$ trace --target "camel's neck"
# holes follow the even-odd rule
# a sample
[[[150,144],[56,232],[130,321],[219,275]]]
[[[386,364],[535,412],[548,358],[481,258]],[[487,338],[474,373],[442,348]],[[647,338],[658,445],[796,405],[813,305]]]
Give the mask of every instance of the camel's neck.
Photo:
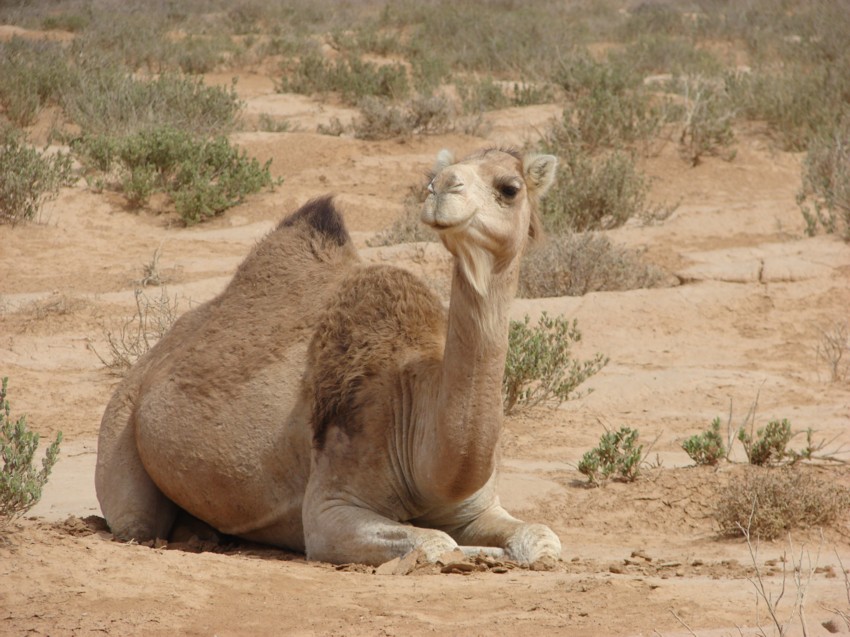
[[[444,356],[440,373],[437,408],[429,425],[432,440],[429,472],[432,485],[441,497],[456,500],[469,496],[485,484],[494,470],[502,420],[502,381],[508,344],[509,306],[515,294],[517,282],[517,268],[512,266],[490,278],[486,297],[482,297],[468,282],[461,268],[456,264],[453,279]]]

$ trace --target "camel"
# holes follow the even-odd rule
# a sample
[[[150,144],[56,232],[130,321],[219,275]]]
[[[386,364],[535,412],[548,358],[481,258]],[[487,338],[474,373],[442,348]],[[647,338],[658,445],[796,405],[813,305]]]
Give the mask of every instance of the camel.
[[[221,295],[185,313],[119,384],[105,411],[99,436],[95,486],[104,517],[117,539],[142,541],[167,537],[178,513],[188,513],[223,533],[300,552],[310,560],[378,565],[418,550],[418,558],[433,562],[450,550],[504,556],[524,564],[550,563],[560,558],[560,539],[546,526],[517,520],[502,507],[495,490],[502,416],[501,383],[508,345],[509,307],[516,291],[520,259],[528,241],[540,234],[538,202],[555,180],[556,157],[488,148],[456,162],[449,151],[439,153],[420,219],[436,231],[454,262],[449,312],[422,281],[399,267],[362,264],[331,196],[312,201],[284,220],[251,251]]]

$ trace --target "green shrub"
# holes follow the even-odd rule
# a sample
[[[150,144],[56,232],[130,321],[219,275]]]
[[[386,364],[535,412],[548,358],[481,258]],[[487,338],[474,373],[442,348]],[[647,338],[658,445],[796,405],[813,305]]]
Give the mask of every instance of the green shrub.
[[[582,233],[566,232],[548,237],[541,245],[535,246],[525,256],[521,265],[518,296],[524,298],[533,298],[567,296],[580,296],[597,291],[619,291],[643,288],[660,287],[666,283],[666,275],[658,267],[643,262],[638,251],[613,244],[605,234],[589,232]]]
[[[414,135],[443,134],[463,126],[463,118],[458,118],[451,102],[442,96],[423,97],[418,96],[401,104],[394,104],[385,99],[370,97],[364,98],[359,104],[359,114],[353,122],[352,126],[355,137],[359,139],[376,140]]]
[[[58,44],[47,42],[35,42],[14,38],[8,42],[0,42],[0,104],[6,117],[14,124],[20,127],[29,126],[34,122],[41,109],[50,104],[58,103],[62,91],[72,80],[72,72],[66,61],[63,49]]]
[[[269,172],[270,160],[264,165],[235,148],[223,137],[204,139],[170,127],[162,127],[120,138],[105,138],[98,136],[82,136],[72,145],[85,165],[101,170],[117,172],[119,187],[132,206],[144,206],[153,192],[164,192],[170,196],[181,219],[188,225],[202,221],[240,203],[245,196],[276,184]]]
[[[833,482],[828,482],[798,468],[787,467],[780,469],[766,469],[750,468],[741,480],[733,480],[719,495],[714,513],[721,535],[742,536],[742,528],[749,530],[750,535],[766,540],[774,539],[794,529],[826,527],[845,519],[850,508],[850,490]]]
[[[814,136],[809,144],[803,167],[802,185],[797,197],[797,201],[806,222],[806,233],[811,236],[817,233],[819,227],[828,233],[838,233],[846,240],[850,241],[850,110],[847,115],[831,129]]]
[[[10,416],[11,410],[7,395],[8,378],[4,377],[0,386],[0,458],[3,464],[0,474],[0,526],[28,511],[40,500],[42,491],[57,460],[62,436],[61,431],[57,435],[55,441],[48,446],[40,470],[33,466],[33,461],[39,440],[39,435],[29,430],[24,415],[13,421]]]
[[[548,144],[555,146],[573,146],[591,152],[603,149],[632,148],[639,144],[645,146],[658,134],[666,116],[663,109],[654,106],[646,94],[642,92],[611,93],[596,89],[577,98],[574,104],[565,107],[560,124],[552,127],[548,132]]]
[[[848,112],[847,96],[850,92],[850,64],[833,64],[814,67],[792,64],[778,71],[763,69],[747,74],[728,75],[726,82],[728,91],[738,112],[749,119],[765,121],[785,151],[804,151],[815,135],[828,133]]]
[[[288,69],[278,86],[278,91],[305,94],[332,92],[338,92],[345,103],[354,105],[366,96],[398,99],[406,97],[410,90],[406,68],[401,64],[378,65],[353,56],[332,61],[327,60],[317,53],[312,53],[303,56]]]
[[[699,77],[682,78],[679,83],[685,102],[684,119],[679,140],[680,155],[693,166],[697,166],[705,155],[719,156],[729,162],[734,158],[735,152],[729,149],[734,142],[734,133],[732,128],[735,112],[731,100],[723,87]]]
[[[649,34],[642,36],[621,50],[613,51],[609,56],[609,61],[614,64],[622,65],[629,68],[631,72],[641,77],[667,73],[677,76],[689,74],[699,74],[714,75],[722,72],[722,66],[719,60],[708,51],[696,47],[691,39],[676,36],[657,34]]]
[[[202,79],[165,73],[152,79],[135,79],[121,66],[108,65],[99,67],[84,67],[64,94],[62,100],[67,116],[79,126],[86,135],[126,135],[154,128],[171,127],[196,134],[213,135],[225,134],[234,128],[242,106],[236,95],[234,87],[227,88],[205,85]]]
[[[455,85],[465,113],[477,113],[504,108],[508,106],[510,101],[501,85],[489,77],[481,79],[470,79],[462,82],[456,80]]]
[[[790,423],[787,419],[770,421],[766,427],[757,431],[755,438],[742,428],[738,433],[738,438],[743,444],[749,463],[755,465],[765,465],[783,460],[787,456],[786,447],[792,436]]]
[[[592,157],[574,148],[564,148],[560,153],[546,143],[545,150],[558,155],[560,160],[556,182],[541,206],[541,215],[548,230],[560,233],[570,231],[604,230],[619,227],[634,216],[651,217],[656,213],[647,203],[649,188],[648,180],[636,167],[631,155],[617,151],[596,157]]]
[[[578,465],[579,472],[586,476],[591,484],[597,485],[602,484],[612,477],[625,482],[633,482],[640,475],[640,467],[643,460],[643,445],[638,445],[639,431],[626,427],[621,427],[619,431],[607,431],[602,435],[598,446],[584,454]]]
[[[527,314],[523,322],[511,321],[509,335],[509,346],[503,380],[503,406],[506,414],[545,403],[556,405],[576,396],[574,392],[585,381],[603,368],[608,363],[608,358],[600,354],[589,360],[579,361],[571,357],[571,346],[582,339],[575,320],[571,323],[563,317],[551,318],[544,312],[539,318],[536,328],[529,327],[530,320]]]
[[[60,152],[50,155],[39,152],[27,145],[24,134],[11,128],[0,126],[0,223],[14,223],[36,219],[43,204],[48,200],[56,197],[60,187],[73,183],[71,160],[69,155]]]
[[[682,447],[693,461],[698,465],[715,465],[725,457],[726,451],[720,431],[721,422],[719,418],[716,418],[712,421],[710,429],[698,435],[693,436],[689,438],[682,443]]]

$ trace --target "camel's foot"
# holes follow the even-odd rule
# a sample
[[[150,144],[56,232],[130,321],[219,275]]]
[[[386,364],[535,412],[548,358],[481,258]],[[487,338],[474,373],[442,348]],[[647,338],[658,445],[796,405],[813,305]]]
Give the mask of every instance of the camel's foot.
[[[538,565],[545,569],[547,564],[553,565],[560,559],[561,549],[560,540],[550,528],[541,524],[523,524],[509,537],[505,547],[508,557],[522,564],[531,566]]]

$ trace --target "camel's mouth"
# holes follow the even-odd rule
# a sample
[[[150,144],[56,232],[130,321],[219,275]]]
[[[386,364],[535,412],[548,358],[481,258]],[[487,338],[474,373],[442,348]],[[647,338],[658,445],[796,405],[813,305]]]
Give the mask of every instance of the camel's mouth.
[[[440,233],[463,231],[468,227],[475,216],[475,211],[470,212],[468,209],[454,206],[445,206],[439,207],[426,201],[426,204],[422,211],[420,218],[423,223]]]

